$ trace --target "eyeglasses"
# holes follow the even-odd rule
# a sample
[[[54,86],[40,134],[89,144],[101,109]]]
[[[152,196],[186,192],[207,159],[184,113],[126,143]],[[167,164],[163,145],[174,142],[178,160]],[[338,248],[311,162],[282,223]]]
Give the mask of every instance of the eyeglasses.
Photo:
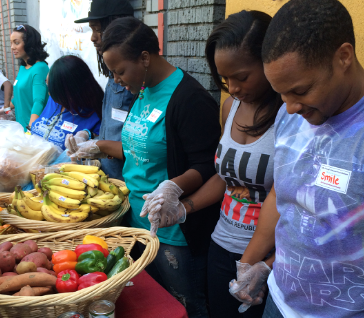
[[[17,32],[18,31],[22,29],[23,28],[26,32],[26,27],[25,29],[24,25],[20,25],[16,26],[16,28]]]

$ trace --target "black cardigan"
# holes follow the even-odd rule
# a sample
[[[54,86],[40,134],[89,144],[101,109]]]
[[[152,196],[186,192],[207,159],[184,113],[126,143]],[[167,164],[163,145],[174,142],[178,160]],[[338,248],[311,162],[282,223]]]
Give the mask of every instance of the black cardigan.
[[[181,175],[190,169],[195,169],[201,174],[204,183],[216,173],[214,165],[214,159],[220,136],[221,130],[219,122],[219,107],[212,97],[195,79],[184,71],[184,76],[172,95],[167,107],[165,123],[166,123],[167,155],[167,169],[169,180]],[[179,225],[185,237],[192,254],[195,255],[206,253],[208,249],[210,238],[219,217],[219,202],[209,207],[188,215],[185,223]],[[135,103],[136,97],[131,104]]]

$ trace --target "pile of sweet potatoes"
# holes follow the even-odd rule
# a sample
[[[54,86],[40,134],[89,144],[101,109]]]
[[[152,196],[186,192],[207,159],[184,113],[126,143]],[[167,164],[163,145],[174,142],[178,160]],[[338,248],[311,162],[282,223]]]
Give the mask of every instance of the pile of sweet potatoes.
[[[51,262],[53,251],[47,247],[39,248],[34,240],[29,240],[22,243],[13,244],[10,242],[5,242],[0,245],[0,294],[14,294],[14,296],[36,296],[54,292],[52,291],[56,281],[56,275],[54,271],[52,271],[53,265]]]

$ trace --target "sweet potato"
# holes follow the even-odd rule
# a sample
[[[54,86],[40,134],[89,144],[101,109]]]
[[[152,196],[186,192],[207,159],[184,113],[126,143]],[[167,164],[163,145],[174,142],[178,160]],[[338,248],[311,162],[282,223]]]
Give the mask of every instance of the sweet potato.
[[[33,292],[34,290],[35,296],[39,296],[44,295],[53,291],[53,288],[50,286],[46,286],[48,287],[32,287]],[[21,296],[19,291],[12,296]]]
[[[43,267],[48,269],[49,265],[49,262],[46,255],[42,253],[38,252],[33,252],[35,253],[31,253],[23,258],[21,261],[22,262],[33,262],[36,266],[37,267]]]
[[[17,276],[18,274],[14,272],[6,272],[4,273],[3,273],[2,277],[4,277]]]
[[[53,260],[52,259],[52,257],[53,253],[51,249],[47,247],[43,247],[39,249],[38,248],[38,252],[42,253],[46,255],[49,261]]]
[[[28,285],[23,287],[22,287],[20,291],[19,292],[19,296],[35,296],[35,293],[33,289]]]
[[[38,246],[35,241],[31,240],[28,240],[22,243],[25,244],[29,246],[31,248],[32,252],[37,252],[38,250]]]
[[[3,293],[11,291],[16,291],[27,285],[34,287],[38,287],[55,286],[57,278],[55,276],[44,273],[37,272],[33,273],[28,273],[12,277],[4,281],[0,286],[0,293]]]
[[[4,252],[0,252],[0,268],[2,272],[8,272],[12,271],[15,265],[15,258],[13,254],[11,252],[7,251],[2,251]]]
[[[15,256],[15,260],[18,262],[19,262],[23,259],[22,258],[26,256],[32,252],[30,247],[27,245],[22,243],[18,243],[20,244],[17,244],[10,249],[10,252]]]
[[[30,272],[37,272],[37,268],[35,264],[32,262],[22,262],[20,263],[19,263],[16,269],[16,271],[18,274],[22,274]]]
[[[47,268],[39,267],[37,268],[37,272],[42,272],[47,273],[52,275],[57,276],[55,272],[51,270],[45,269]]]
[[[14,245],[10,242],[5,242],[1,244],[0,245],[0,252],[6,251],[10,251],[10,250],[13,246]]]

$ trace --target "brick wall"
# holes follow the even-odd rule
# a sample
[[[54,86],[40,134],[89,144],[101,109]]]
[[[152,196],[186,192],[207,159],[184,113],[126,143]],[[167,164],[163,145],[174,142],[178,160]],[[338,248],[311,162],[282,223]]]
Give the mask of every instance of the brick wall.
[[[17,60],[13,56],[11,52],[10,45],[10,38],[11,30],[17,25],[27,22],[26,5],[26,0],[0,0],[1,4],[0,12],[0,16],[1,34],[0,32],[1,43],[0,62],[1,68],[6,74],[9,80],[14,81],[19,68],[19,64]]]
[[[129,0],[135,11],[135,17],[144,21],[147,25],[151,26],[158,36],[163,39],[163,44],[161,44],[162,52],[165,57],[170,63],[183,69],[196,78],[212,95],[218,102],[220,99],[220,92],[214,84],[206,61],[204,55],[205,43],[209,35],[215,26],[223,20],[225,15],[225,4],[226,0]],[[11,30],[16,25],[28,22],[36,27],[40,23],[35,11],[39,10],[39,0],[1,0],[0,24],[2,25],[0,32],[0,41],[2,49],[0,53],[0,67],[5,70],[9,79],[14,81],[14,70],[17,75],[18,67],[18,62],[13,59],[10,48],[10,37],[8,17],[10,11],[10,22]],[[31,16],[27,18],[27,5],[28,11],[32,10],[35,12],[29,12]],[[6,51],[6,60],[4,54],[4,47]],[[3,41],[5,35],[5,47]]]

